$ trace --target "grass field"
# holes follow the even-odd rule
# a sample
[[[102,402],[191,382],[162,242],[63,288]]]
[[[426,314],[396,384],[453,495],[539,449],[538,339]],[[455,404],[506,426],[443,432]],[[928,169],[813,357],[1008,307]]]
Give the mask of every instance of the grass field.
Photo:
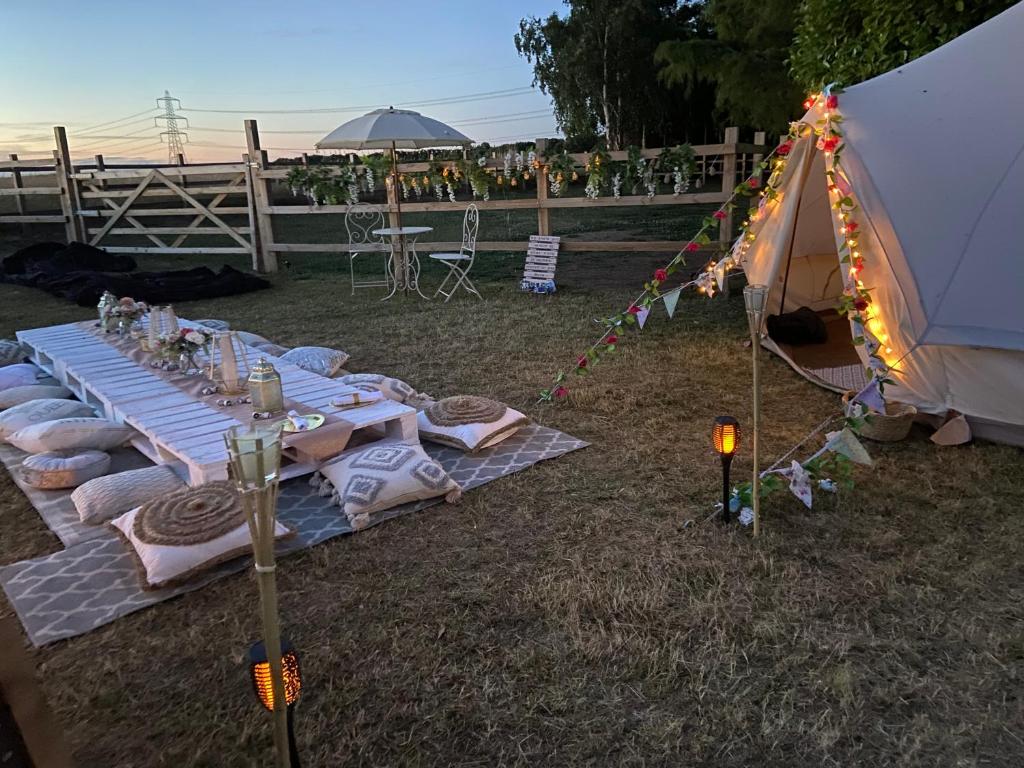
[[[286,558],[278,569],[283,622],[302,656],[306,688],[296,716],[300,749],[308,766],[1017,766],[1024,751],[1024,518],[1017,503],[1024,473],[1020,450],[984,443],[939,450],[918,427],[902,444],[870,445],[876,467],[858,470],[855,490],[819,499],[813,512],[785,493],[766,503],[763,539],[704,522],[719,491],[720,471],[707,437],[714,415],[730,413],[749,424],[749,363],[742,300],[685,297],[671,323],[658,314],[562,406],[537,406],[535,394],[595,336],[593,319],[622,308],[662,257],[570,254],[560,266],[560,292],[550,299],[520,294],[514,280],[522,256],[483,254],[476,275],[485,300],[377,302],[373,290],[350,298],[346,264],[328,256],[294,257],[267,292],[179,306],[185,317],[218,317],[287,345],[326,344],[348,350],[351,370],[393,374],[434,395],[485,393],[593,444],[589,448],[467,493],[461,504],[409,516]],[[85,636],[33,652],[42,686],[69,734],[81,766],[251,766],[268,764],[269,724],[253,700],[242,656],[259,631],[254,580],[242,574],[136,614]],[[774,459],[839,406],[837,396],[813,387],[775,358],[765,361],[764,453]],[[0,477],[1,563],[54,552],[60,546],[6,474]],[[0,338],[17,329],[82,319],[92,314],[31,289],[0,285]],[[667,215],[644,225],[601,211],[601,224],[655,238],[687,225]],[[733,464],[738,477],[750,471],[746,449]],[[423,283],[434,287],[442,274],[428,268]],[[196,263],[183,257],[151,264]]]

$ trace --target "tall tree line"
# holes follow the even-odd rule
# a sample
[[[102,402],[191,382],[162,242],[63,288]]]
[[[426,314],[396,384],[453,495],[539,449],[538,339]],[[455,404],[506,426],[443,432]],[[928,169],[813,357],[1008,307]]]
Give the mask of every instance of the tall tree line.
[[[803,94],[832,81],[851,85],[918,57],[1011,6],[1014,0],[647,0],[564,0],[568,12],[522,19],[514,41],[518,52],[534,65],[534,84],[552,97],[557,120],[571,149],[585,150],[602,141],[609,149],[621,149],[631,144],[655,146],[717,139],[726,124],[781,133],[799,113]]]

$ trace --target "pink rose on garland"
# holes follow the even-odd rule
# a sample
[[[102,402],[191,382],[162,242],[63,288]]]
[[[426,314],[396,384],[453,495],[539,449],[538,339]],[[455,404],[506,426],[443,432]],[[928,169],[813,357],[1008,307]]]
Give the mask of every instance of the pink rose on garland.
[[[640,313],[640,308],[634,304],[630,306],[627,312],[632,315],[636,315]]]
[[[695,242],[691,242],[686,245],[684,250],[687,252],[695,252],[699,250],[699,245]]]
[[[616,334],[609,334],[605,340],[606,344],[615,344],[618,340]]]
[[[830,94],[826,99],[825,105],[827,109],[832,110],[837,108],[838,104],[838,96]]]
[[[577,368],[586,368],[588,363],[588,359],[585,355],[581,355],[577,361]]]
[[[561,399],[567,397],[568,391],[566,387],[559,385],[553,390],[553,394],[555,398]]]
[[[848,233],[852,233],[852,232],[856,231],[859,225],[856,221],[848,221],[845,226]]]
[[[748,186],[752,189],[756,189],[760,187],[760,179],[757,177],[751,177],[748,181]]]
[[[654,278],[656,281],[663,282],[667,279],[668,275],[665,269],[658,268],[654,274]]]
[[[868,300],[863,297],[858,297],[854,302],[854,307],[859,311],[863,311],[868,308],[869,304]]]
[[[714,211],[713,218],[720,221],[726,219],[726,212],[722,210]]]
[[[821,141],[821,149],[826,152],[831,152],[838,146],[840,139],[836,136],[829,136]]]
[[[779,145],[777,148],[776,153],[781,156],[787,156],[790,152],[792,148],[792,141],[787,140]]]

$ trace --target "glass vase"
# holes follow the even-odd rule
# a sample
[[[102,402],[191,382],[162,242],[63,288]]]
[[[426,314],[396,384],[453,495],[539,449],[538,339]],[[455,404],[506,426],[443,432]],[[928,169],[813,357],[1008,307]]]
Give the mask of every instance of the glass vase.
[[[195,358],[195,352],[189,351],[184,351],[179,354],[178,363],[179,369],[182,374],[188,376],[192,376],[201,372],[201,368]]]

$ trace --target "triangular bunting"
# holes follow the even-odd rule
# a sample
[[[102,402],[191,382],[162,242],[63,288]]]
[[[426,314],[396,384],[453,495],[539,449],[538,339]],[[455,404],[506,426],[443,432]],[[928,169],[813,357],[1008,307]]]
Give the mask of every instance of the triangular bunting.
[[[812,508],[812,493],[810,485],[810,478],[809,474],[806,470],[798,461],[794,460],[790,468],[787,472],[790,478],[790,482],[789,487],[792,493],[808,508]]]
[[[637,322],[640,329],[644,327],[646,321],[650,313],[649,308],[643,307],[639,307],[636,316]]]
[[[848,428],[844,428],[840,431],[826,433],[827,441],[825,448],[844,456],[852,461],[869,466],[873,464],[871,457],[852,431]]]
[[[885,413],[885,403],[882,395],[879,389],[879,382],[877,378],[873,378],[865,387],[852,398],[851,402],[858,402],[863,404],[873,411],[880,413]]]
[[[714,268],[714,276],[720,292],[724,292],[726,290],[726,286],[728,263],[724,259],[717,263]]]
[[[669,318],[672,318],[681,294],[681,289],[676,289],[663,295],[663,300],[665,308]]]

